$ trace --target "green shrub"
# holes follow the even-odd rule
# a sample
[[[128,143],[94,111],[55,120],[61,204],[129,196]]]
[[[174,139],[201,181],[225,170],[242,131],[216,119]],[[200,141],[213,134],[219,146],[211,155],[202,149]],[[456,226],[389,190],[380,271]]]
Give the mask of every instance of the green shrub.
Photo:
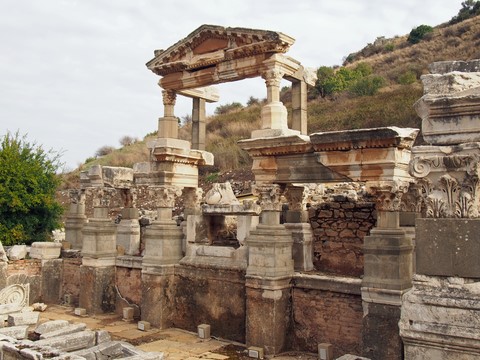
[[[384,48],[386,50],[384,51],[391,52],[395,49],[395,45],[393,43],[390,43],[386,44]]]
[[[357,80],[350,85],[348,89],[350,93],[356,96],[371,96],[377,93],[379,89],[385,85],[385,80],[383,77],[376,75],[372,75],[370,76],[364,77]]]
[[[417,81],[417,77],[415,72],[411,70],[409,70],[403,73],[398,76],[397,81],[398,83],[404,85],[408,85],[413,83]]]
[[[60,218],[63,208],[56,202],[55,193],[61,179],[55,173],[60,168],[59,154],[51,151],[44,151],[41,146],[27,142],[25,137],[20,137],[18,133],[14,135],[8,134],[4,136],[0,144],[0,241],[5,245],[12,245],[20,243],[27,243],[50,240],[51,231],[59,227]]]
[[[225,114],[240,110],[244,107],[243,106],[241,103],[237,102],[233,102],[228,104],[218,106],[215,110],[214,112],[216,115]]]
[[[407,41],[411,43],[411,44],[415,44],[419,42],[429,33],[433,32],[433,28],[431,26],[427,25],[421,25],[417,27],[413,29],[412,29],[407,39]]]
[[[475,16],[480,14],[480,1],[476,0],[466,0],[461,3],[462,7],[459,11],[457,15],[452,18],[448,23],[453,24],[461,22],[467,19]]]

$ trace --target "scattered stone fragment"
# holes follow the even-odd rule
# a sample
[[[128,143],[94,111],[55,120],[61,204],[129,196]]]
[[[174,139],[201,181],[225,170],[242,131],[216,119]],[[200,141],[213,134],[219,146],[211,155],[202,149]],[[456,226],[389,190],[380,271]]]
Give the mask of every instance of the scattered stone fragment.
[[[40,340],[34,343],[39,346],[49,346],[65,351],[73,351],[95,346],[96,336],[95,332],[90,330],[85,330],[83,331],[74,333],[66,335],[57,336]]]
[[[142,331],[147,331],[149,330],[151,325],[150,324],[149,322],[145,321],[139,321],[138,324],[138,329]]]
[[[96,333],[96,345],[99,345],[111,341],[111,337],[108,331],[104,330],[97,330]]]
[[[53,321],[48,321],[39,325],[35,328],[34,332],[40,335],[50,332],[59,330],[69,325],[69,322],[66,320],[51,320]]]
[[[39,313],[37,312],[19,312],[21,313],[16,313],[8,315],[8,319],[7,319],[9,327],[10,326],[29,325],[33,325],[37,324],[39,317]]]
[[[9,250],[7,255],[10,260],[21,260],[25,258],[27,254],[27,246],[25,245],[13,245]]]
[[[47,308],[47,305],[43,303],[34,303],[32,306],[34,311],[44,312]]]
[[[28,334],[28,327],[27,325],[23,325],[21,326],[13,326],[2,328],[0,328],[0,335],[4,335],[12,338],[19,339],[23,339],[27,338]]]
[[[63,335],[66,335],[78,332],[84,331],[86,328],[86,324],[84,323],[79,323],[75,324],[69,324],[57,330],[54,330],[41,334],[40,339],[47,339]]]
[[[75,308],[74,310],[74,314],[78,316],[86,316],[86,309],[82,308]]]

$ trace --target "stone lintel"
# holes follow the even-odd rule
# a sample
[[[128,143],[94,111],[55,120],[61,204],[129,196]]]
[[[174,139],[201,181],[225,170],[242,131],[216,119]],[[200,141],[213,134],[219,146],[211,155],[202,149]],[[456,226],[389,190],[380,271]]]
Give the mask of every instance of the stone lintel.
[[[305,135],[300,135],[296,135],[260,138],[240,140],[238,143],[241,148],[249,153],[251,157],[260,156],[270,156],[291,154],[313,152],[309,137]],[[274,129],[266,129],[270,131]]]
[[[184,96],[194,98],[199,98],[204,100],[207,102],[211,103],[218,102],[220,98],[218,89],[215,87],[211,86],[207,86],[207,87],[191,89],[187,89],[178,91],[178,93]]]
[[[361,284],[362,280],[359,278],[342,277],[333,275],[323,275],[311,274],[295,273],[293,278],[294,284],[294,288],[298,288],[307,289],[328,291],[348,294],[361,295]]]

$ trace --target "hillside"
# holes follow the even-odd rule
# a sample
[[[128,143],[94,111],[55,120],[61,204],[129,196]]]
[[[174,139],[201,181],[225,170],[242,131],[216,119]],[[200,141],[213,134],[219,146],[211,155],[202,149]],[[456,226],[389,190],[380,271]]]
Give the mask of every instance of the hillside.
[[[436,61],[453,60],[467,60],[480,58],[480,15],[454,24],[444,24],[437,26],[418,43],[412,44],[407,41],[408,35],[387,39],[379,38],[356,53],[348,55],[344,63],[344,69],[352,69],[361,64],[368,64],[374,75],[384,78],[383,87],[372,96],[354,96],[348,91],[339,92],[322,98],[316,89],[310,89],[308,106],[308,132],[363,128],[385,126],[420,127],[421,123],[413,108],[413,104],[422,96],[422,87],[419,76],[428,72],[428,64]],[[260,128],[260,112],[262,101],[251,98],[248,106],[228,106],[207,119],[207,150],[215,154],[215,166],[203,171],[206,177],[218,173],[224,173],[229,170],[249,167],[250,160],[247,154],[238,148],[236,142],[241,139],[249,138],[252,130]],[[118,166],[132,166],[134,162],[146,161],[148,157],[145,139],[96,159],[91,158],[74,173],[95,164]],[[189,140],[191,126],[188,122],[180,128],[180,137]],[[283,88],[280,96],[289,109],[289,88]],[[73,179],[73,173],[68,178]],[[341,67],[333,70],[338,71]]]

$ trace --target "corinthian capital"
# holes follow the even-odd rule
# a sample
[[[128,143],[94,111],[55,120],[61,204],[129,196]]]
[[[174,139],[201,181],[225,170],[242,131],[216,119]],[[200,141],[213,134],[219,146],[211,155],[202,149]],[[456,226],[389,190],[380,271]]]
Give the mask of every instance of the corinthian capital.
[[[400,211],[402,207],[402,197],[407,193],[410,183],[405,181],[392,180],[394,181],[367,182],[366,186],[368,192],[374,197],[376,204],[377,210],[386,211]]]
[[[174,106],[176,101],[176,92],[173,90],[164,90],[162,91],[163,99],[163,103],[165,106],[169,105]]]
[[[307,201],[310,196],[311,192],[308,186],[288,186],[286,192],[284,194],[288,202],[289,210],[297,211],[306,210]]]
[[[90,188],[88,189],[92,192],[93,198],[93,203],[94,207],[109,207],[112,202],[112,201],[117,194],[117,192],[115,188],[100,187],[96,187],[94,188]]]
[[[279,69],[275,68],[271,68],[273,69],[269,69],[263,73],[262,74],[262,78],[264,79],[267,86],[273,86],[280,87],[280,84],[282,79],[284,75],[284,72]]]
[[[281,204],[280,200],[281,192],[280,186],[276,184],[264,184],[260,185],[253,185],[252,190],[253,194],[259,198],[258,202],[262,210],[263,211],[267,210],[268,211],[281,211]]]
[[[173,208],[175,204],[175,199],[182,194],[181,189],[175,186],[167,185],[161,186],[154,186],[150,187],[148,191],[150,196],[155,199],[155,202],[158,208]]]

